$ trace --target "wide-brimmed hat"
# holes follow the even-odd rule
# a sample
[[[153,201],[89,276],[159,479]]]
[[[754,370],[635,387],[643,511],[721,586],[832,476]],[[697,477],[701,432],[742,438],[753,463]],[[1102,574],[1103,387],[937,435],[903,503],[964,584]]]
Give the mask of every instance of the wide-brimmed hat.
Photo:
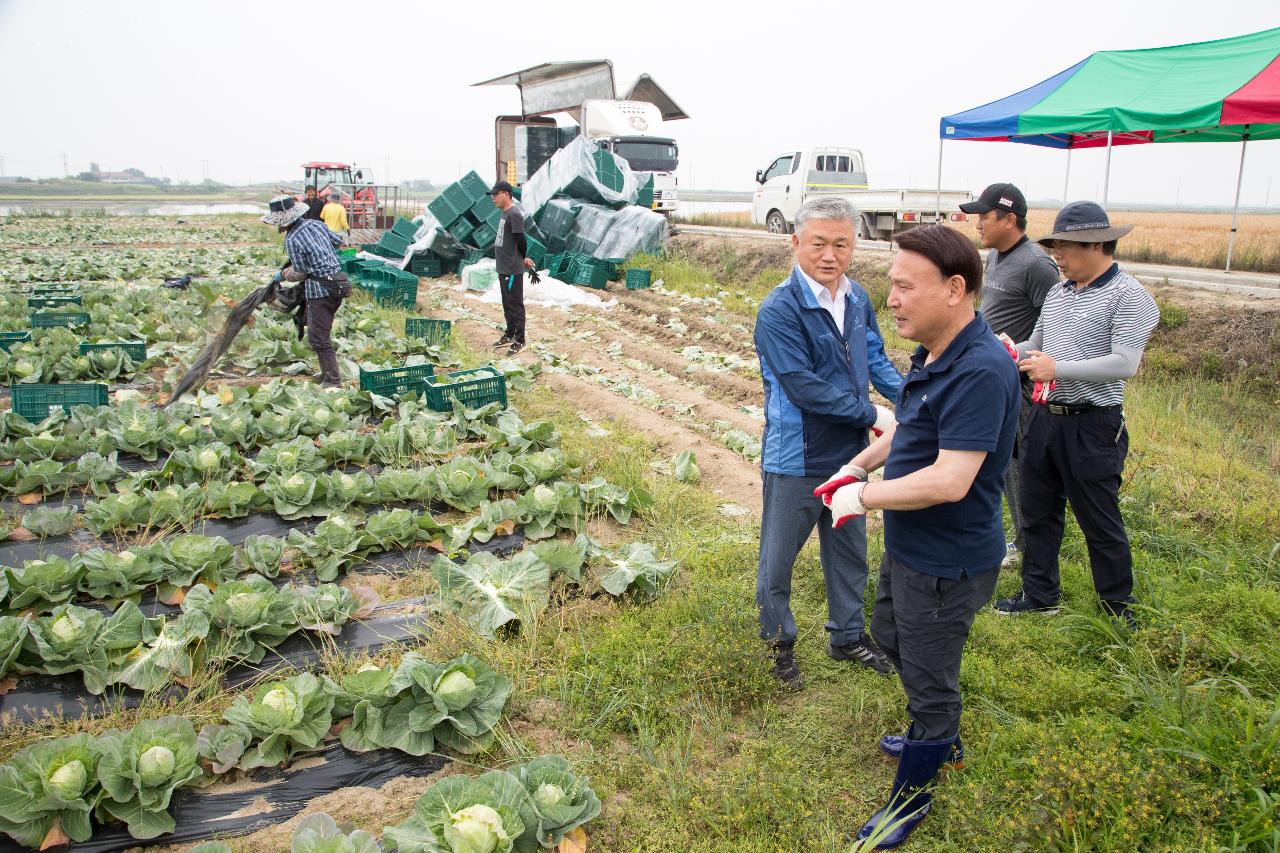
[[[283,195],[271,199],[268,206],[269,210],[268,214],[262,217],[261,221],[266,224],[281,227],[288,226],[303,216],[308,210],[307,204],[299,201],[288,195]]]
[[[1102,243],[1115,240],[1126,235],[1132,231],[1133,225],[1112,226],[1105,210],[1096,203],[1088,201],[1080,201],[1067,204],[1060,211],[1055,219],[1053,233],[1037,239],[1038,243],[1043,244],[1058,241],[1086,243]]]

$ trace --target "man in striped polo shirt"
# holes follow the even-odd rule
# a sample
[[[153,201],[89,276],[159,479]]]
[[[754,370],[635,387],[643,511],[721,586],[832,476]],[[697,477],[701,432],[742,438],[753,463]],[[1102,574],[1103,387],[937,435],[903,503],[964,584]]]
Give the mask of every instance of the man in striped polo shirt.
[[[1029,341],[1018,343],[1019,369],[1035,382],[1050,383],[1043,405],[1034,406],[1020,445],[1023,528],[1026,546],[1022,568],[1023,588],[1015,597],[997,600],[996,610],[1003,614],[1029,612],[1056,613],[1061,593],[1058,560],[1064,526],[1065,505],[1068,500],[1086,540],[1095,589],[1106,611],[1133,627],[1132,557],[1117,498],[1129,440],[1122,407],[1125,381],[1136,373],[1146,345],[1160,317],[1156,302],[1135,278],[1121,271],[1113,259],[1117,241],[1134,226],[1112,226],[1105,211],[1092,201],[1067,204],[1055,219],[1054,232],[1038,241],[1051,251],[1066,280],[1050,290]]]

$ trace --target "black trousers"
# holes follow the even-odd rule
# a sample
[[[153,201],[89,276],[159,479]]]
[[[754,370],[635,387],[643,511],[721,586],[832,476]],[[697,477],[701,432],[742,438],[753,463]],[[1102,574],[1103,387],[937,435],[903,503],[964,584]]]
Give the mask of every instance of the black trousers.
[[[308,299],[306,305],[308,343],[316,353],[320,366],[322,381],[339,383],[340,377],[336,352],[332,342],[331,335],[334,317],[343,300],[339,295],[330,295],[325,297]]]
[[[992,599],[999,574],[998,568],[970,577],[947,579],[917,572],[886,553],[881,563],[871,626],[871,634],[897,670],[908,698],[907,710],[912,722],[909,736],[916,740],[937,740],[953,737],[959,733],[962,704],[959,682],[962,652],[977,612]]]
[[[1131,552],[1119,506],[1118,494],[1129,441],[1122,410],[1118,407],[1070,415],[1053,415],[1045,406],[1034,405],[1020,446],[1021,482],[1021,507],[1025,545],[1022,567],[1023,590],[1027,598],[1040,605],[1056,604],[1060,599],[1059,553],[1064,530],[1065,506],[1068,501],[1086,540],[1095,588],[1102,601],[1131,601],[1133,581]]]
[[[513,275],[499,275],[499,281],[506,329],[505,333],[508,338],[522,343],[526,341],[525,318],[525,309],[523,297],[524,279],[524,273],[517,273]]]

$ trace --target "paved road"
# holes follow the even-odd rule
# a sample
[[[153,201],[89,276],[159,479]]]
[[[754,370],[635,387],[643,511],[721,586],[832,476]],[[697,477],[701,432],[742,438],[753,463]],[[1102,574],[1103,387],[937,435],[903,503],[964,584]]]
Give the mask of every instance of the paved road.
[[[1143,263],[1123,262],[1124,269],[1146,284],[1153,285],[1167,284],[1203,290],[1269,299],[1280,300],[1280,275],[1249,272],[1233,272]],[[761,230],[687,225],[677,225],[679,232],[720,235],[738,238],[778,241],[789,240],[788,236],[767,233]],[[887,241],[859,240],[858,251],[891,252],[891,246]]]

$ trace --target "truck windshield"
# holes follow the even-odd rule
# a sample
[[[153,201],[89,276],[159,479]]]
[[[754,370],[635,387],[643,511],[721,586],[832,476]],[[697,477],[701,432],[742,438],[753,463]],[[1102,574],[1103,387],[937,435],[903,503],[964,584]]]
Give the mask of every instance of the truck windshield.
[[[614,149],[616,154],[626,160],[633,170],[644,171],[669,172],[676,170],[678,163],[678,150],[676,144],[669,140],[629,140],[617,142]]]

